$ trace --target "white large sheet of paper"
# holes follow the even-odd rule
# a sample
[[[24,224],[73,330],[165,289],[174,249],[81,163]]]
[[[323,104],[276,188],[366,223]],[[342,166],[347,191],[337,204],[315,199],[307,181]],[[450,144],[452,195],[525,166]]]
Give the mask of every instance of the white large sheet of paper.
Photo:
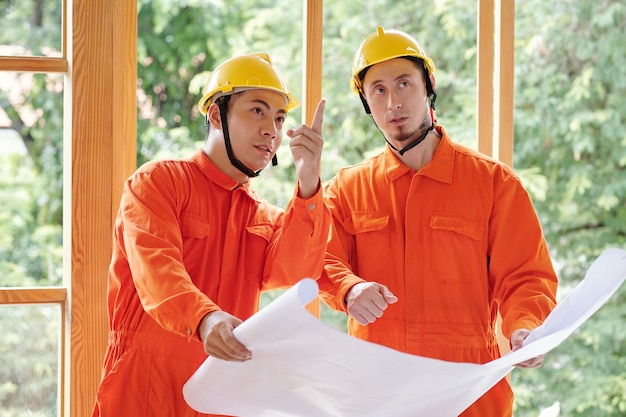
[[[622,284],[626,276],[626,252],[619,249],[608,249],[594,262],[579,285],[560,302],[541,326],[533,331],[522,348],[486,364],[456,363],[410,355],[354,338],[327,325],[313,316],[304,307],[319,293],[316,281],[304,279],[235,329],[235,336],[252,351],[253,359],[242,363],[223,361],[209,356],[184,386],[183,393],[188,404],[198,412],[246,417],[318,416],[362,417],[457,416],[513,369],[514,365],[554,349],[605,303]]]

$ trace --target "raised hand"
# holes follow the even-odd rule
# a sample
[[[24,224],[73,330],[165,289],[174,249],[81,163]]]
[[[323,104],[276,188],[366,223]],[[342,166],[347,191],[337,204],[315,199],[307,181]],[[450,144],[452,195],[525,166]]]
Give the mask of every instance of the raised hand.
[[[325,100],[320,100],[316,109],[311,126],[303,124],[296,128],[290,129],[286,132],[291,139],[290,144],[290,148],[295,165],[299,183],[300,197],[304,198],[308,198],[315,194],[320,186],[321,166],[321,157],[324,141],[321,135]]]

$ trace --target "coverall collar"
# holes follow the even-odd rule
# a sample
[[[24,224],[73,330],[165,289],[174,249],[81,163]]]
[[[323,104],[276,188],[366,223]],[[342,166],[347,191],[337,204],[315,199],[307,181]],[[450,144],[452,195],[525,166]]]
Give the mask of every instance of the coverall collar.
[[[253,200],[259,202],[260,200],[254,192],[250,188],[250,182],[249,180],[240,186],[238,186],[238,182],[218,169],[216,165],[212,162],[202,149],[199,149],[192,157],[192,161],[197,164],[202,173],[211,181],[225,190],[232,191],[236,189],[240,189]]]
[[[435,129],[442,137],[441,141],[434,154],[432,159],[428,164],[418,171],[416,175],[422,175],[444,183],[451,183],[453,175],[454,159],[455,148],[444,128],[436,124]],[[393,152],[389,146],[385,146],[384,156],[385,162],[385,172],[388,181],[392,181],[413,170],[401,162]]]

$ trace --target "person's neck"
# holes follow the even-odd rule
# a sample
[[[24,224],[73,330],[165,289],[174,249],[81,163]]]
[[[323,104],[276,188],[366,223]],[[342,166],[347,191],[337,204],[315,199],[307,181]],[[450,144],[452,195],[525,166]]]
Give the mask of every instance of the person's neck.
[[[436,150],[441,140],[441,136],[437,130],[432,130],[420,144],[409,150],[402,155],[397,151],[393,151],[402,162],[410,168],[417,172],[425,166],[431,161]]]
[[[206,146],[202,149],[206,155],[220,171],[234,180],[238,183],[237,188],[248,181],[250,178],[234,166],[231,163],[224,147],[214,146]]]

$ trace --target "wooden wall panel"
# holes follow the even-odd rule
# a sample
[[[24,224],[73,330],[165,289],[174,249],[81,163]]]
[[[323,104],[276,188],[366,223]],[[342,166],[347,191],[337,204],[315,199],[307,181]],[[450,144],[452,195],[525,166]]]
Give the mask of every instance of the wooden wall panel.
[[[137,2],[129,0],[73,0],[70,22],[72,37],[69,47],[71,96],[71,177],[66,193],[71,190],[71,281],[68,300],[67,318],[69,329],[68,358],[64,361],[66,371],[64,416],[90,416],[94,404],[96,391],[101,375],[101,368],[107,340],[106,287],[107,271],[111,253],[113,221],[118,206],[122,180],[135,168],[136,118],[136,36]]]

